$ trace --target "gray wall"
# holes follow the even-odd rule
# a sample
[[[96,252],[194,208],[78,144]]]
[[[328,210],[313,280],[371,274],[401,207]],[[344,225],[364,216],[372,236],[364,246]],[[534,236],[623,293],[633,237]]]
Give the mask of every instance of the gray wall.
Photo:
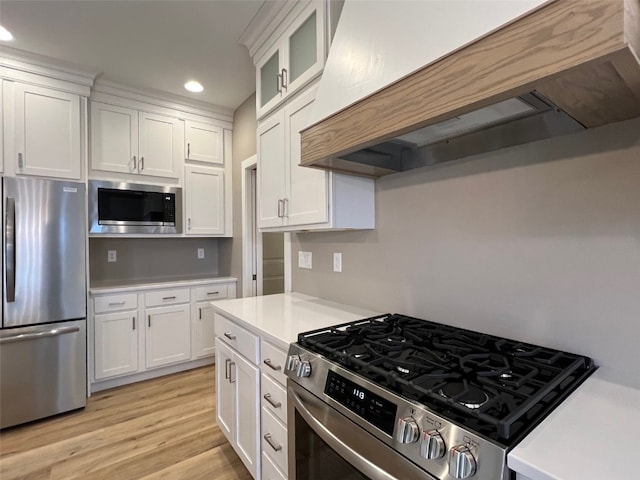
[[[105,283],[122,281],[126,283],[134,280],[179,278],[183,278],[203,275],[228,275],[228,272],[220,272],[218,262],[218,239],[208,238],[91,238],[89,242],[90,268],[90,284],[94,286]],[[117,261],[113,263],[107,263],[107,250],[117,250]],[[205,259],[197,259],[197,248],[205,248]]]
[[[256,98],[254,93],[239,106],[234,113],[233,128],[233,168],[232,172],[233,180],[233,238],[220,240],[220,269],[232,276],[238,278],[238,297],[242,296],[242,224],[241,181],[242,177],[241,162],[256,154],[256,132],[257,128],[256,113]]]
[[[547,140],[473,158],[385,177],[376,183],[377,230],[328,233],[308,233],[293,235],[293,290],[386,312],[393,311],[590,355],[603,367],[617,368],[622,373],[640,375],[637,350],[640,344],[640,118],[571,136]],[[300,249],[313,252],[313,271],[297,269],[297,253]],[[332,252],[343,252],[343,273],[331,273]]]

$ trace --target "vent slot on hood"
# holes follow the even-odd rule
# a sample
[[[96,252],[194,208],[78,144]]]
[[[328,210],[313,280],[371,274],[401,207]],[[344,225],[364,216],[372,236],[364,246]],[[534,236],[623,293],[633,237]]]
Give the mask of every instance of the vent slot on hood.
[[[527,94],[500,102],[417,130],[382,143],[353,153],[341,156],[340,159],[352,162],[360,163],[395,172],[403,171],[479,154],[555,136],[578,132],[584,129],[582,125],[538,93],[531,92]]]

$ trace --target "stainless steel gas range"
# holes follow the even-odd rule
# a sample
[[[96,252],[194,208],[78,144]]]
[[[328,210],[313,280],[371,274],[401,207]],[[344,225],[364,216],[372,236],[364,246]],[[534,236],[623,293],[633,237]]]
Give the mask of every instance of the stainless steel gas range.
[[[286,369],[288,377],[288,420],[289,480],[364,479],[438,479],[508,480],[513,477],[506,464],[507,452],[596,369],[593,362],[587,357],[395,314],[389,314],[300,334],[297,342],[290,346]]]

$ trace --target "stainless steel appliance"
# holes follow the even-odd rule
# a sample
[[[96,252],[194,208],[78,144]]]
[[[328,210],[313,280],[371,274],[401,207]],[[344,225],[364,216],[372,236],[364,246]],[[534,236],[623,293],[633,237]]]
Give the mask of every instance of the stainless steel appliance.
[[[91,180],[89,184],[89,209],[90,233],[151,234],[177,234],[182,232],[182,189],[177,187],[160,186],[129,183]]]
[[[516,444],[595,369],[592,361],[586,357],[404,316],[390,314],[301,334],[290,348],[285,372],[288,376],[288,402],[289,480],[362,479],[451,479],[506,480],[513,477],[506,464],[506,454]]]
[[[84,184],[78,183],[22,178],[3,178],[3,275],[2,328],[0,332],[0,429],[84,406],[86,402],[86,214],[86,193]]]

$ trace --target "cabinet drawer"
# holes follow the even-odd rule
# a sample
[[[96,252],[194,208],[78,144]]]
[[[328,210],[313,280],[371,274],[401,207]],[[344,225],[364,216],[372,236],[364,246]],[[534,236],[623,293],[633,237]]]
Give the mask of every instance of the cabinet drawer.
[[[263,408],[262,411],[262,425],[261,450],[265,453],[267,457],[271,459],[277,467],[283,471],[287,471],[287,432],[285,427],[269,412]]]
[[[196,289],[196,301],[203,301],[210,300],[227,298],[228,290],[227,291],[228,286],[225,284],[212,284],[214,285],[198,287]]]
[[[282,386],[286,386],[286,376],[284,373],[284,368],[287,356],[287,352],[275,346],[268,342],[263,340],[261,343],[261,355],[260,366],[263,372],[275,378]]]
[[[269,411],[275,415],[286,425],[287,421],[287,397],[286,390],[278,383],[273,379],[263,373],[262,375],[261,390],[261,400],[263,408]]]
[[[133,293],[125,293],[121,294],[94,297],[94,313],[104,313],[122,310],[135,309],[137,308],[137,294]]]
[[[288,478],[280,472],[276,467],[269,457],[263,452],[262,455],[262,480],[285,480]]]
[[[218,314],[215,314],[215,335],[232,347],[255,365],[258,363],[259,353],[259,337],[233,322]]]
[[[184,288],[182,289],[173,289],[169,290],[153,291],[145,293],[145,306],[150,307],[184,303],[188,303],[190,300],[189,288]]]

